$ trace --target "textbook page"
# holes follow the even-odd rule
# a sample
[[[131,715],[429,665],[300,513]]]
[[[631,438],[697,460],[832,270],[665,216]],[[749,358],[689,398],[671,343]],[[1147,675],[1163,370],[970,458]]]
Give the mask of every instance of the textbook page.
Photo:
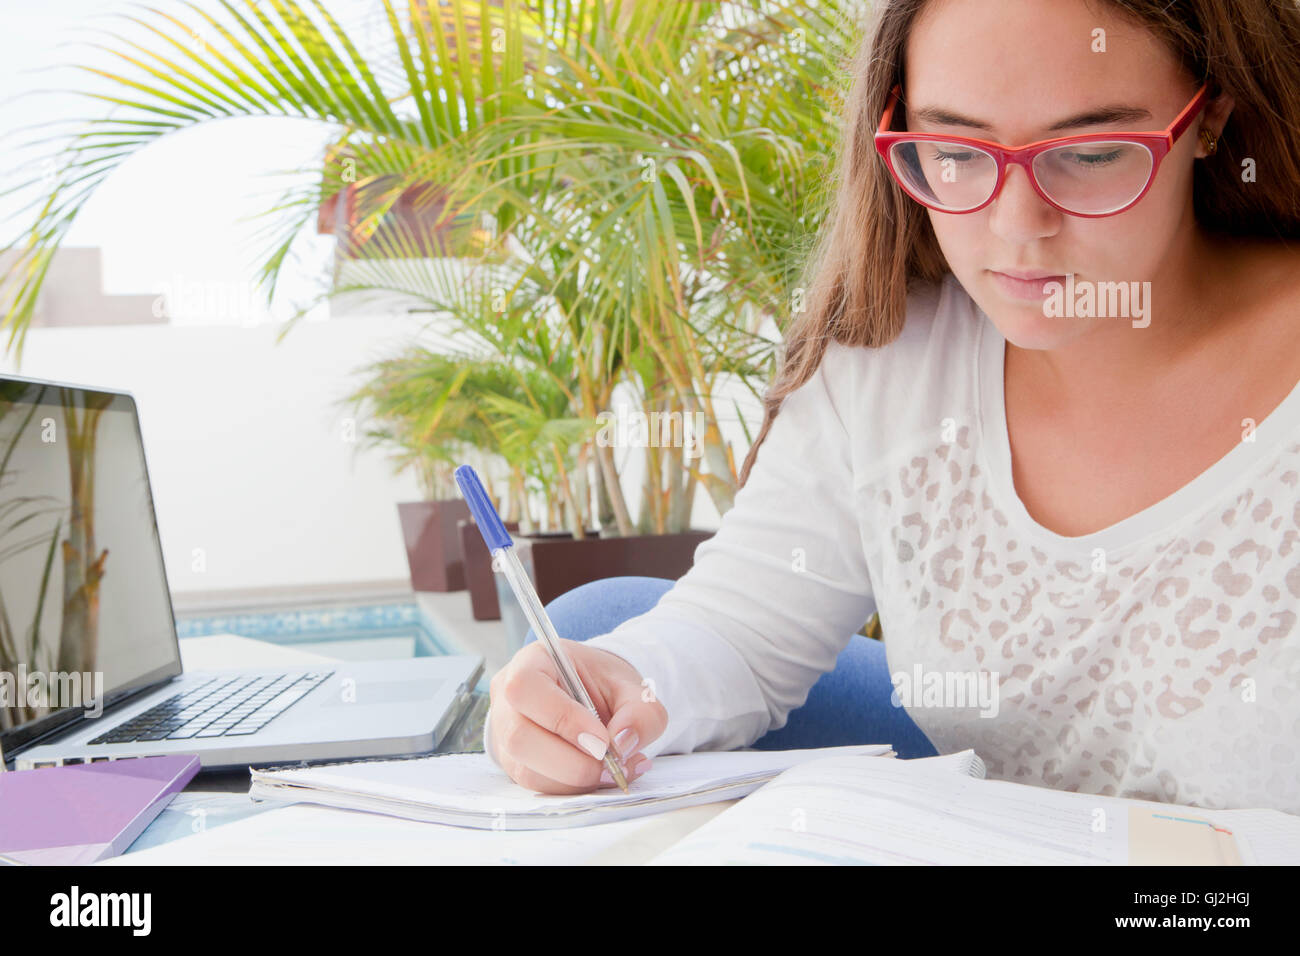
[[[979,799],[978,788],[995,782],[911,766],[915,761],[859,761],[838,759],[793,769],[718,816],[650,862],[654,865],[713,864],[968,864],[1123,862],[1119,848],[1126,846],[1125,819],[1120,815],[1099,833],[1093,830],[1088,806],[1055,804],[1045,816],[1037,793],[1004,800]]]
[[[1247,865],[1300,865],[1300,817],[1272,809],[1237,809],[1212,811],[1207,814],[1215,825],[1234,835],[1243,863]]]
[[[869,761],[839,758],[797,766],[714,818],[652,861],[651,865],[716,864],[1119,864],[1155,862],[1204,865],[1245,863],[1237,849],[1242,842],[1219,823],[1233,819],[1247,839],[1267,822],[1276,831],[1269,840],[1254,839],[1260,846],[1276,844],[1282,833],[1296,841],[1300,819],[1272,811],[1213,811],[1078,793],[933,771],[916,761]]]

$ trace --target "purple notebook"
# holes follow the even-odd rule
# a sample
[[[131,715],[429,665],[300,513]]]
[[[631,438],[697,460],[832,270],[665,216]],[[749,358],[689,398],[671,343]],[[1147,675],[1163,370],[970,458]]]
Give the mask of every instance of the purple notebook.
[[[0,854],[24,863],[47,865],[87,864],[121,854],[201,768],[199,756],[183,754],[137,758],[0,773]]]

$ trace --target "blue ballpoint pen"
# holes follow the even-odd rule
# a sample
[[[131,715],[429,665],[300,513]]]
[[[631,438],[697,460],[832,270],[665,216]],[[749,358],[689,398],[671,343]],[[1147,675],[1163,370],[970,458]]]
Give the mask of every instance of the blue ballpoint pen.
[[[462,465],[455,469],[454,476],[497,567],[504,573],[535,634],[543,641],[555,664],[563,687],[599,720],[600,716],[581,680],[559,643],[560,639],[515,551],[512,540],[472,466]],[[615,755],[614,749],[612,745],[606,751],[604,762],[614,781],[625,794],[629,792],[625,774]]]

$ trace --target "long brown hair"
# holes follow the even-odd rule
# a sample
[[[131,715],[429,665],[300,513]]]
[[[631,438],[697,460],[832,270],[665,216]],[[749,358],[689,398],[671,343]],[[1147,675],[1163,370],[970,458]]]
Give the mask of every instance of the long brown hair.
[[[901,191],[875,153],[873,136],[891,88],[903,80],[904,53],[909,33],[927,0],[878,0],[850,68],[851,87],[844,100],[843,127],[827,216],[802,273],[806,308],[791,319],[785,334],[780,368],[764,396],[764,422],[741,467],[741,487],[785,397],[815,373],[830,341],[877,348],[893,341],[903,329],[908,291],[918,282],[938,282],[949,270],[924,208]],[[1162,39],[1196,80],[1210,80],[1210,95],[1228,91],[1236,101],[1214,155],[1194,168],[1193,201],[1196,220],[1210,232],[1288,239],[1300,236],[1300,13],[1297,0],[1103,0]],[[1241,189],[1241,162],[1253,158],[1260,179]]]

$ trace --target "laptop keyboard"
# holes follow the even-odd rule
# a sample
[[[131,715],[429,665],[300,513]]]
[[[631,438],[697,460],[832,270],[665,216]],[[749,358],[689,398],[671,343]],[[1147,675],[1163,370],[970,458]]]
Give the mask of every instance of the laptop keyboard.
[[[331,675],[333,671],[247,677],[216,677],[168,699],[91,740],[89,744],[108,744],[142,741],[241,736],[255,733],[285,711]]]

